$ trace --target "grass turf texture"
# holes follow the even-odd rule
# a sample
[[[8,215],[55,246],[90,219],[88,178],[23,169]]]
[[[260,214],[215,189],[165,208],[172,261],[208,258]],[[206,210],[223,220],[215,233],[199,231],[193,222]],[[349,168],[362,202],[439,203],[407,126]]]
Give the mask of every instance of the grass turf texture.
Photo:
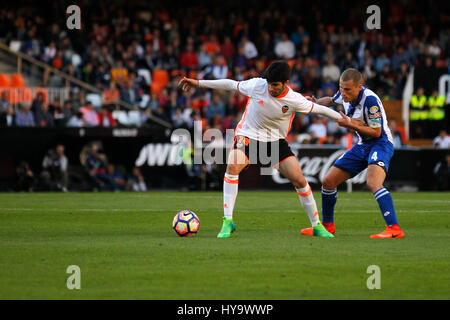
[[[384,222],[375,200],[370,193],[340,193],[336,209],[337,237],[333,239],[316,238],[300,235],[300,229],[309,226],[309,221],[294,192],[239,192],[234,217],[238,229],[230,239],[216,239],[222,223],[222,193],[191,193],[169,192],[131,193],[7,194],[0,194],[0,299],[450,299],[450,193],[392,193],[399,220],[406,234],[405,239],[369,239],[370,235],[384,230]],[[188,238],[178,237],[171,228],[173,216],[182,209],[189,209],[197,213],[201,222],[199,234]],[[81,290],[67,290],[66,285],[67,275],[66,270],[69,265],[78,265],[81,269]],[[378,265],[381,269],[381,290],[369,290],[365,284],[369,275],[366,271],[369,265]],[[314,193],[315,197],[320,208],[320,193]]]

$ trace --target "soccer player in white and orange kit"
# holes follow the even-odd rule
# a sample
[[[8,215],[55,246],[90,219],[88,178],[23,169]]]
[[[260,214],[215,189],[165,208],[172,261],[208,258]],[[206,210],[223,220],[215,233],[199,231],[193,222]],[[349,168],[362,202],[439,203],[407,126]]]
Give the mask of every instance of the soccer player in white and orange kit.
[[[240,82],[228,79],[216,80],[200,80],[185,78],[181,79],[179,84],[183,90],[200,87],[204,88],[237,91],[249,98],[245,111],[235,130],[234,144],[228,156],[226,172],[224,178],[223,197],[224,214],[222,228],[217,238],[228,238],[235,229],[235,224],[233,220],[233,210],[238,192],[239,173],[250,164],[256,155],[257,161],[261,163],[260,152],[249,152],[263,148],[270,153],[272,158],[277,157],[278,162],[274,165],[282,175],[289,179],[295,188],[302,204],[309,217],[315,236],[326,237],[335,237],[325,229],[320,221],[316,204],[310,186],[304,177],[300,166],[295,156],[290,149],[285,139],[289,131],[296,112],[308,114],[312,112],[323,115],[335,120],[342,119],[341,115],[329,108],[307,100],[303,95],[292,90],[288,85],[291,71],[286,61],[274,61],[265,72],[265,78],[255,78]]]

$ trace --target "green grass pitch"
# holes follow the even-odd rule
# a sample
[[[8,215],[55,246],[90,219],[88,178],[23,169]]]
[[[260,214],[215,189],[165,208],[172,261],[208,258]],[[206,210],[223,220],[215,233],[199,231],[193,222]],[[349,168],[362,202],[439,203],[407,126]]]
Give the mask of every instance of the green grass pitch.
[[[217,192],[199,193],[165,192],[131,193],[7,194],[0,194],[0,299],[284,299],[450,299],[450,193],[392,193],[398,217],[406,235],[405,239],[369,239],[370,235],[384,230],[384,222],[375,200],[369,192],[350,193],[340,192],[336,210],[337,235],[334,239],[315,238],[300,235],[300,229],[309,226],[309,221],[295,192],[239,192],[234,217],[237,229],[230,239],[216,239],[222,220],[222,194]],[[174,215],[182,209],[189,209],[197,213],[201,221],[199,233],[196,237],[182,238],[177,236],[171,228]],[[66,270],[69,265],[78,265],[81,270],[81,290],[69,290],[66,286],[67,275]],[[367,267],[375,264],[381,269],[381,289],[368,290],[366,283],[368,278]],[[320,194],[315,192],[315,198],[320,208]]]

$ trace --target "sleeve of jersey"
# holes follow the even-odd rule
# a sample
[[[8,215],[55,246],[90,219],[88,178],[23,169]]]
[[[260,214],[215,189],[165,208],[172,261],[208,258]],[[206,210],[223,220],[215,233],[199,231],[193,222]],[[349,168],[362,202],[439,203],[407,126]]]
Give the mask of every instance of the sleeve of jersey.
[[[291,100],[290,98],[290,103],[294,108],[295,112],[306,113],[306,114],[313,113],[323,115],[332,119],[336,120],[342,118],[340,114],[330,108],[313,102],[308,100],[302,95],[294,91]]]
[[[337,104],[343,104],[344,100],[343,102],[342,96],[340,90],[332,97],[332,101]]]
[[[266,81],[264,79],[260,78],[254,78],[247,80],[238,82],[237,85],[237,91],[242,94],[249,97],[253,98],[257,98],[263,96]]]
[[[372,96],[368,96],[370,97],[367,97],[364,104],[364,108],[367,116],[367,122],[368,126],[372,128],[376,128],[381,127],[382,123],[382,117],[381,108],[376,98]]]
[[[217,80],[199,80],[199,86],[203,88],[216,89],[218,89],[230,91],[235,91],[237,90],[238,82],[234,80],[228,79],[221,79]]]

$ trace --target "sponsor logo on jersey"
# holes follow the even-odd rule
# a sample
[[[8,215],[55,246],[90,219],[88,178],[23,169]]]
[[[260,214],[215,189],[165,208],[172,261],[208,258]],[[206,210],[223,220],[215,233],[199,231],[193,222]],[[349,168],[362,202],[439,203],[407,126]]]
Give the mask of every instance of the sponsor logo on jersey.
[[[285,104],[282,108],[282,112],[285,113],[289,110],[289,107],[286,105]]]
[[[377,113],[369,113],[368,117],[370,118],[368,119],[375,119],[381,117],[381,113],[379,112],[375,112]]]

